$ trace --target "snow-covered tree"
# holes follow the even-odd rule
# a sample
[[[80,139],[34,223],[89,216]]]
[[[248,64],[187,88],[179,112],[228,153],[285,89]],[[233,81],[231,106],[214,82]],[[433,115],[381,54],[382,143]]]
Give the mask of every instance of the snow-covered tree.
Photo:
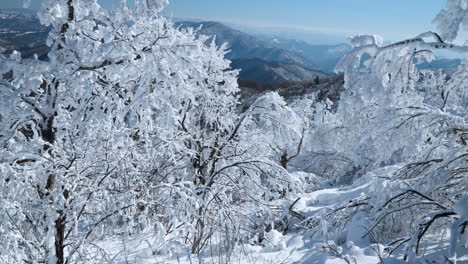
[[[132,219],[134,212],[139,210],[136,194],[141,186],[137,172],[132,166],[134,149],[138,149],[138,144],[133,137],[136,123],[129,119],[140,112],[139,103],[149,99],[156,85],[155,78],[163,79],[168,68],[153,66],[165,57],[151,51],[159,40],[166,37],[180,42],[167,45],[173,53],[178,45],[193,44],[193,37],[173,29],[171,25],[156,16],[159,5],[139,5],[133,10],[123,7],[112,14],[102,8],[94,1],[44,1],[40,17],[43,24],[53,26],[48,42],[52,49],[47,63],[36,60],[20,60],[19,54],[13,54],[8,58],[2,58],[2,126],[1,137],[2,203],[3,257],[10,261],[69,263],[80,248],[91,245],[91,241],[99,236],[119,231],[119,224],[97,231],[98,227],[110,222],[117,223],[117,217],[127,212],[127,219]],[[154,72],[140,69],[153,68]]]
[[[305,99],[303,100],[298,100],[294,102],[294,109],[286,104],[283,98],[275,92],[270,92],[258,98],[251,106],[247,112],[251,125],[250,130],[260,129],[265,137],[264,143],[267,144],[272,159],[277,161],[283,168],[287,169],[290,162],[292,160],[300,154],[304,138],[307,132],[308,122],[312,108],[312,100]]]
[[[285,232],[294,223],[307,230],[311,237],[328,238],[332,233],[337,236],[354,227],[364,233],[347,237],[386,245],[388,257],[401,252],[402,258],[412,263],[420,256],[429,233],[441,232],[439,237],[450,244],[446,257],[453,260],[466,242],[468,176],[468,67],[466,60],[452,73],[417,68],[419,62],[432,60],[437,49],[467,52],[468,47],[454,44],[460,26],[467,24],[468,1],[451,1],[434,21],[442,34],[427,32],[414,38],[386,45],[380,36],[359,35],[351,39],[353,50],[342,59],[336,70],[345,74],[345,88],[337,107],[329,100],[319,101],[317,94],[287,103],[276,93],[265,93],[240,114],[238,107],[237,71],[230,71],[224,46],[218,47],[208,37],[198,35],[196,30],[177,28],[159,14],[167,0],[135,1],[131,8],[123,1],[120,7],[113,10],[102,9],[97,0],[44,0],[39,16],[43,24],[52,28],[47,42],[51,49],[47,60],[22,59],[18,51],[0,60],[0,261],[8,263],[88,263],[109,253],[99,245],[107,240],[149,233],[158,237],[153,254],[169,254],[171,241],[188,246],[194,255],[208,249],[229,254],[239,243],[261,243],[266,232],[272,228]],[[366,189],[344,205],[316,209],[312,215],[293,210],[299,200],[289,194],[293,192],[299,197],[311,177],[333,185],[366,181]],[[323,250],[349,261],[336,245],[327,243]],[[368,220],[365,231],[359,226]],[[447,229],[451,238],[442,235]]]
[[[120,8],[110,11],[103,8],[94,0],[46,0],[39,14],[42,24],[53,27],[47,43],[51,48],[48,61],[22,60],[17,52],[1,59],[1,128],[0,177],[2,252],[1,256],[6,262],[55,263],[85,262],[96,255],[81,254],[85,251],[98,255],[103,251],[93,242],[111,235],[129,235],[142,231],[157,232],[162,238],[162,248],[167,235],[177,233],[176,238],[191,244],[193,253],[198,253],[208,244],[219,244],[228,249],[236,242],[249,236],[244,231],[249,217],[270,213],[269,205],[281,185],[288,186],[287,173],[261,153],[245,124],[246,117],[237,113],[237,72],[228,70],[229,62],[224,60],[225,48],[206,44],[207,37],[197,36],[194,29],[179,30],[158,14],[167,1],[137,1],[131,9],[124,2]]]
[[[459,208],[466,208],[466,189],[468,177],[467,116],[467,86],[466,79],[468,72],[466,59],[450,76],[440,71],[420,70],[416,65],[424,60],[429,61],[436,57],[432,51],[442,49],[463,53],[468,52],[468,47],[448,42],[454,40],[467,11],[466,1],[448,1],[448,10],[443,10],[435,20],[443,35],[432,32],[424,33],[414,38],[386,45],[379,36],[357,36],[351,39],[354,49],[341,60],[336,71],[345,73],[345,90],[342,94],[336,114],[329,112],[326,119],[314,119],[318,122],[312,134],[312,143],[308,142],[308,147],[315,153],[332,153],[333,157],[344,157],[343,165],[334,170],[336,182],[349,183],[362,176],[371,181],[373,191],[335,211],[306,220],[309,227],[320,229],[318,218],[329,222],[328,230],[342,230],[357,210],[362,210],[374,221],[367,232],[361,235],[388,246],[388,255],[393,254],[403,247],[403,257],[412,264],[421,253],[422,242],[437,224],[441,234],[450,228],[451,240],[439,234],[441,240],[445,239],[452,245],[446,257],[454,259],[466,228],[466,214]],[[313,167],[320,167],[320,159],[310,159]]]

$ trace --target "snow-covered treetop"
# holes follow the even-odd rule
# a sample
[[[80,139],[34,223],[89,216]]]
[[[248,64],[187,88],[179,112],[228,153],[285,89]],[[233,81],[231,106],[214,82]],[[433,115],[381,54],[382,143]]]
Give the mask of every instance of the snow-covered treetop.
[[[43,0],[41,10],[38,14],[42,24],[47,25],[51,25],[55,27],[60,27],[67,22],[78,21],[88,16],[91,12],[95,15],[102,13],[102,6],[95,0]],[[145,10],[148,15],[153,15],[159,12],[168,4],[169,0],[134,0],[135,9],[142,11]],[[23,0],[23,6],[26,8],[30,6],[31,0]],[[127,0],[122,0],[122,6],[127,6]]]
[[[433,21],[434,24],[436,24],[442,38],[447,41],[452,41],[456,39],[461,24],[465,30],[468,30],[468,0],[448,0],[447,5],[447,9],[442,9]]]
[[[383,44],[383,39],[381,36],[377,35],[357,35],[349,39],[353,47],[358,47],[366,45],[373,45],[382,46]]]

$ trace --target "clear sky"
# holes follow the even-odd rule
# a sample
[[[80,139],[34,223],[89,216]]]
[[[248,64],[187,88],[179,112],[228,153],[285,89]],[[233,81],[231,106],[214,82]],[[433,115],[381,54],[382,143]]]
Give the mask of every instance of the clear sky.
[[[399,39],[413,36],[433,28],[431,21],[440,10],[445,7],[446,0],[173,0],[165,12],[176,17],[184,17],[223,21],[252,26],[279,27],[288,27],[308,29],[312,30],[347,34],[366,33],[379,33],[389,38]]]
[[[343,35],[351,35],[359,33],[379,33],[387,39],[396,40],[414,36],[422,32],[434,29],[431,22],[440,9],[445,7],[446,0],[171,0],[168,8],[164,11],[166,15],[183,18],[193,18],[205,20],[213,20],[233,23],[246,26],[259,27],[280,27],[331,33]],[[22,0],[0,0],[0,8],[20,7]],[[98,0],[109,7],[121,0]],[[38,6],[39,0],[31,0],[34,6]]]

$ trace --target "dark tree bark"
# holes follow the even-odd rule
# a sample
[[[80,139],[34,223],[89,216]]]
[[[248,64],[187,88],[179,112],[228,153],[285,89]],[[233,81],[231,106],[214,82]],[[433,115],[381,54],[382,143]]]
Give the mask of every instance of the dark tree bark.
[[[65,240],[65,231],[66,217],[67,216],[63,215],[63,212],[59,212],[60,216],[56,219],[55,224],[56,231],[55,240],[55,253],[57,260],[57,264],[64,264],[65,262],[64,248],[65,248],[64,244]]]

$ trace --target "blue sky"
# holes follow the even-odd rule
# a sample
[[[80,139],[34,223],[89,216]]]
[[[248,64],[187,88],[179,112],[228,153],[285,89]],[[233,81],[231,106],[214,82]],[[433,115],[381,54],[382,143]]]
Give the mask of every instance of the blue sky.
[[[428,30],[434,30],[431,22],[435,15],[445,6],[446,0],[172,0],[164,12],[169,16],[207,20],[213,20],[254,27],[268,27],[289,28],[319,32],[324,32],[347,36],[359,33],[377,33],[383,35],[386,39],[395,40],[414,36]],[[0,8],[20,6],[21,0],[0,0]],[[100,0],[105,6],[111,6],[120,0]],[[37,6],[40,0],[30,0]]]
[[[440,10],[445,7],[446,0],[286,0],[173,0],[165,12],[176,17],[185,17],[224,21],[251,26],[300,28],[318,31],[344,34],[371,33],[380,33],[386,37],[399,39],[413,36],[433,28],[431,21]]]

